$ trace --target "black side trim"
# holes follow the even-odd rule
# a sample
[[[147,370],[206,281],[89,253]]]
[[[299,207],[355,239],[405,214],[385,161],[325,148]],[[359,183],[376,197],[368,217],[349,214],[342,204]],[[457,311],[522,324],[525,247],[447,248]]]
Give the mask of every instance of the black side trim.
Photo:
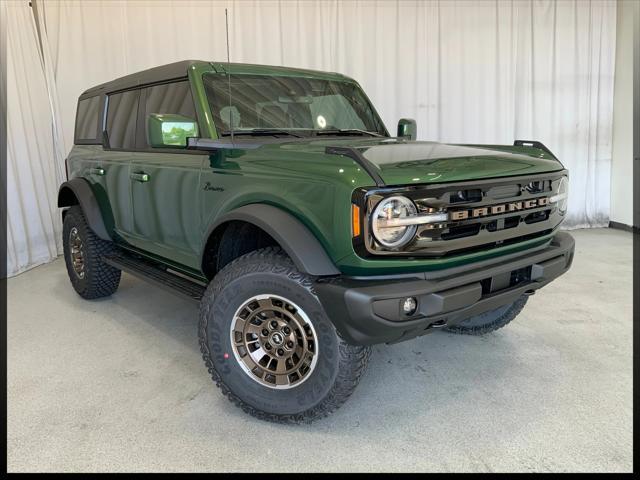
[[[383,187],[385,184],[376,167],[364,157],[358,149],[351,147],[326,146],[325,154],[340,155],[346,156],[351,158],[363,167],[363,168],[371,177],[376,183],[377,187]]]
[[[253,224],[268,233],[285,251],[291,258],[299,270],[305,273],[316,276],[331,276],[341,274],[335,266],[316,237],[298,220],[290,214],[274,206],[263,204],[249,204],[234,210],[222,216],[210,227],[207,237],[219,226],[230,221],[243,221]],[[204,250],[200,258],[204,258]]]
[[[156,285],[170,292],[199,303],[204,293],[206,286],[183,276],[171,273],[167,268],[158,263],[149,261],[140,256],[136,256],[121,250],[119,252],[103,258],[106,263]]]
[[[77,199],[91,229],[98,237],[104,240],[113,241],[107,230],[98,202],[89,182],[83,178],[75,178],[62,184],[59,189],[58,198],[58,207],[67,207],[75,204],[73,196],[68,193],[72,192]]]
[[[531,147],[539,149],[544,151],[550,155],[555,159],[558,160],[556,156],[541,142],[537,141],[525,140],[514,140],[514,146],[520,146]]]

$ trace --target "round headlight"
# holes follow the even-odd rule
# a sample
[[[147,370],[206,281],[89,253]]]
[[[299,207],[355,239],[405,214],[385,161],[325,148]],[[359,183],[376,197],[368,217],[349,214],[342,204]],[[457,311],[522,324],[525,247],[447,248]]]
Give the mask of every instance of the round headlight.
[[[564,215],[566,213],[568,204],[568,190],[569,184],[567,176],[563,176],[560,180],[558,185],[558,189],[556,195],[558,199],[557,205],[559,213]]]
[[[410,199],[400,196],[393,196],[380,201],[376,207],[371,218],[373,234],[379,243],[388,248],[397,248],[404,245],[414,237],[417,228],[416,225],[394,225],[393,220],[401,219],[414,216],[418,213],[414,204]]]

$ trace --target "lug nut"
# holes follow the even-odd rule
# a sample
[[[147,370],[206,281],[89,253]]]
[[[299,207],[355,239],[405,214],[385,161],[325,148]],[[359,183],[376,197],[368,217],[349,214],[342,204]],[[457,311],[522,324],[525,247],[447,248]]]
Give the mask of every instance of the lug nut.
[[[289,348],[293,348],[294,344],[294,342],[292,341],[288,341],[287,343],[287,347]]]
[[[271,346],[268,342],[267,344],[266,342],[265,347],[267,350],[271,350],[272,347]]]
[[[280,356],[284,355],[284,350],[282,349],[278,349],[277,352],[278,355]]]
[[[270,326],[275,329],[278,325],[276,321],[274,320],[273,320],[270,322]]]
[[[283,329],[283,332],[288,335],[291,331],[289,327],[285,326]]]
[[[261,332],[263,336],[267,336],[269,332],[268,331],[267,329],[263,329]]]

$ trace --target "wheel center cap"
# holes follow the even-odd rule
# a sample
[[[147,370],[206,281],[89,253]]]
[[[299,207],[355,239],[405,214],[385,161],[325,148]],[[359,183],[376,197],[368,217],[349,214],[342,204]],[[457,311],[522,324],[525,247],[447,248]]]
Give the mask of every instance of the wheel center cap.
[[[284,335],[280,332],[274,332],[272,335],[271,339],[271,343],[276,346],[281,346],[284,342]]]

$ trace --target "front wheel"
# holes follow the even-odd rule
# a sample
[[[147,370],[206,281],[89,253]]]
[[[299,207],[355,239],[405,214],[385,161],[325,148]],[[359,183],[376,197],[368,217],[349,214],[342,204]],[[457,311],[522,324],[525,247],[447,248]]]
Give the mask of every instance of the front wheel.
[[[271,247],[246,254],[226,266],[211,282],[201,302],[199,332],[201,349],[205,363],[215,383],[230,400],[246,412],[261,419],[283,423],[309,422],[328,415],[342,405],[355,389],[366,367],[371,348],[347,344],[338,334],[328,318],[313,291],[313,279],[297,271],[291,260],[279,249]]]
[[[521,312],[528,300],[528,296],[522,296],[514,302],[500,307],[496,309],[471,317],[451,326],[444,328],[448,332],[471,335],[481,335],[495,331],[505,326],[509,323]]]

